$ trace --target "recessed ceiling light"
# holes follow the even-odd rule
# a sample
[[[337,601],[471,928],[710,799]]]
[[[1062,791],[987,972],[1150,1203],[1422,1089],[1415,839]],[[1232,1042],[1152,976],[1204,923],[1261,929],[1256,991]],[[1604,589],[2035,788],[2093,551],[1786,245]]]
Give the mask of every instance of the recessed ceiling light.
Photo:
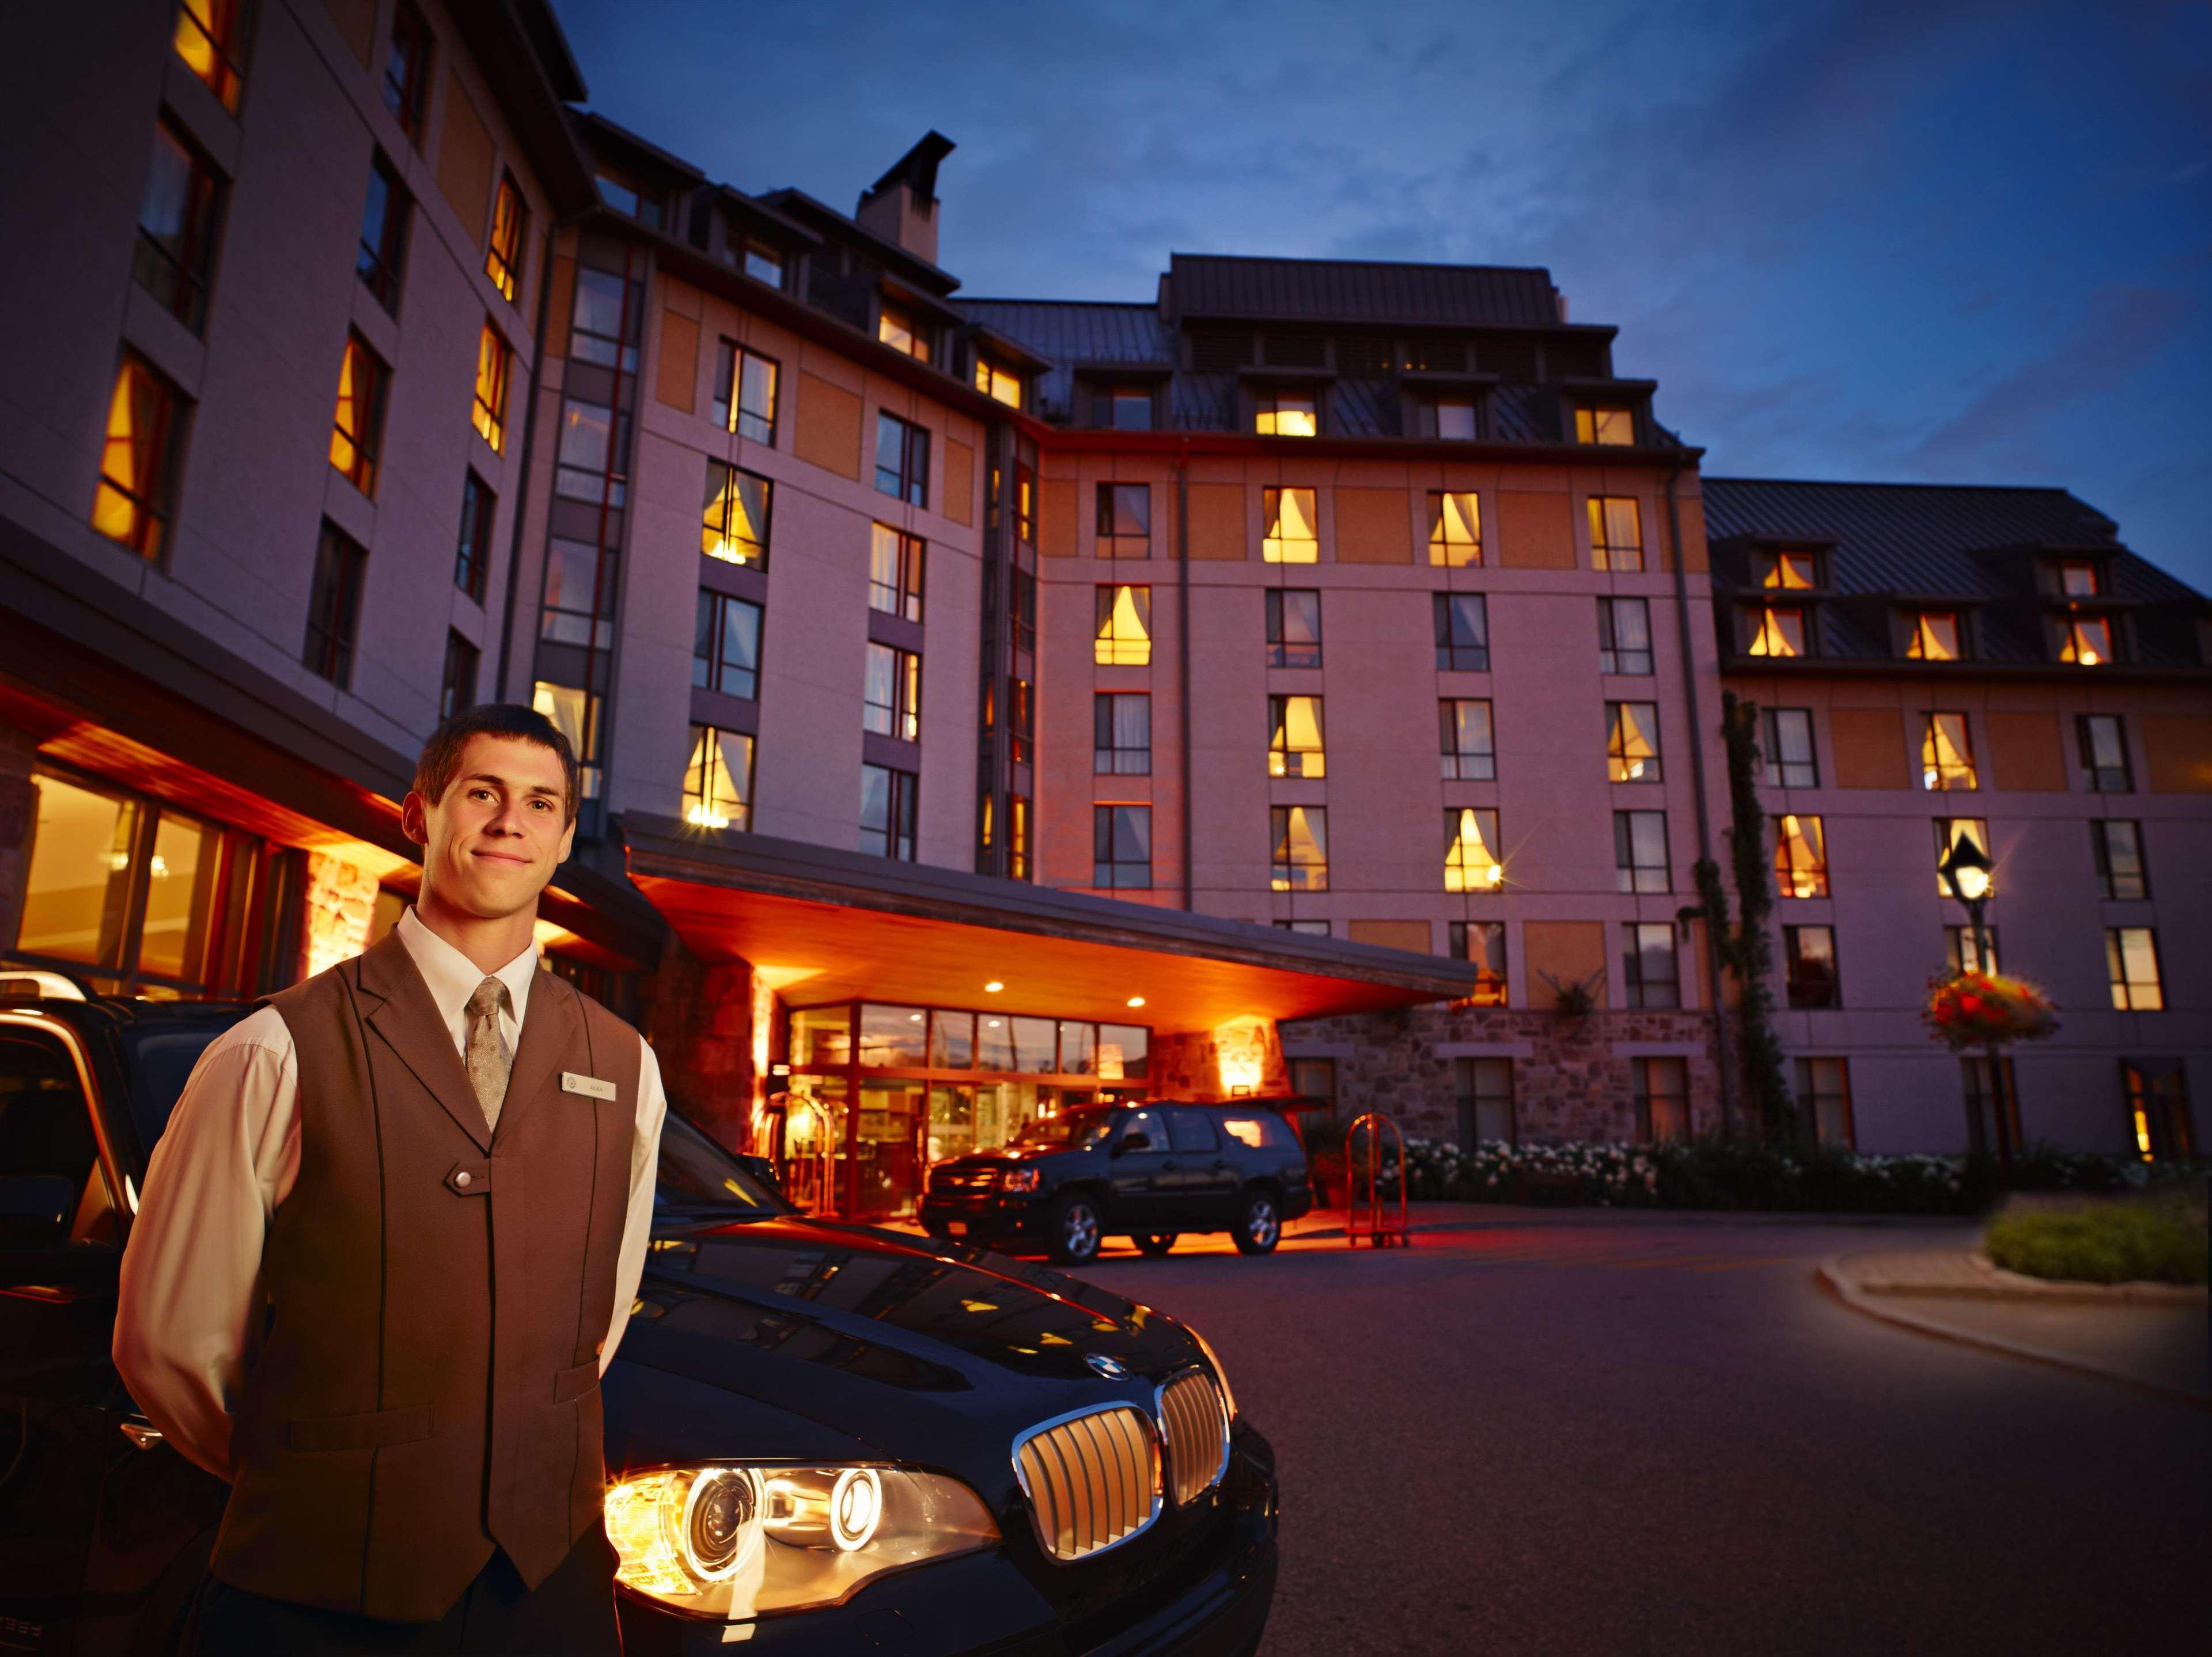
[[[1001,981],[994,980],[986,983],[984,986],[986,992],[994,993],[1002,991],[1004,986]]]
[[[1146,1005],[1146,998],[1140,995],[1129,997],[1127,1002],[1127,1005],[1132,1008],[1139,1008]]]

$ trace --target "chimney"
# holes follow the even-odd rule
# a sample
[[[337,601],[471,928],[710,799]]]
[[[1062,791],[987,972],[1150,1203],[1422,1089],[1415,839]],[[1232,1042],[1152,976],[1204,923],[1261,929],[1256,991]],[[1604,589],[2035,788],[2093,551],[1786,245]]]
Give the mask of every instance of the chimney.
[[[860,225],[931,264],[937,262],[939,240],[935,184],[938,164],[956,145],[933,129],[861,195],[854,217]]]

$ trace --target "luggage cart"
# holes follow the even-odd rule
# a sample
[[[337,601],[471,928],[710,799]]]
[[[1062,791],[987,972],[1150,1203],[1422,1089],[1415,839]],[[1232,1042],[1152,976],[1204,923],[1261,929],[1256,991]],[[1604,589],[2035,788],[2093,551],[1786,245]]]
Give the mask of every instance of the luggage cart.
[[[1403,1137],[1392,1118],[1383,1113],[1370,1112],[1358,1118],[1348,1130],[1345,1138],[1347,1247],[1357,1247],[1364,1238],[1373,1247],[1412,1246],[1407,1197],[1407,1174]],[[1382,1132],[1387,1128],[1396,1150],[1397,1198],[1395,1208],[1378,1191],[1384,1180],[1382,1150]],[[1364,1129],[1366,1136],[1364,1162],[1358,1142]]]

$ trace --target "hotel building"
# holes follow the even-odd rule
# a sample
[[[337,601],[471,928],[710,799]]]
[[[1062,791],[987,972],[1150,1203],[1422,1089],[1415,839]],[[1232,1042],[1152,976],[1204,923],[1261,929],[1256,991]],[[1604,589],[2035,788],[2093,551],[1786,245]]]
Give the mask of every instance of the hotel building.
[[[2114,525],[2060,490],[1882,488],[1714,479],[1543,270],[1175,255],[1153,294],[1112,304],[969,298],[936,260],[945,138],[932,132],[841,211],[793,189],[746,193],[600,118],[543,0],[137,0],[97,20],[47,13],[40,59],[75,67],[27,87],[7,134],[12,259],[0,295],[30,317],[0,441],[0,957],[117,993],[250,998],[344,957],[389,927],[417,879],[397,816],[416,748],[443,714],[481,699],[532,701],[568,731],[586,768],[578,847],[544,908],[544,961],[644,1024],[681,1105],[732,1142],[779,1150],[809,1199],[867,1216],[909,1204],[926,1165],[1082,1098],[1301,1094],[1445,1137],[1632,1138],[1750,1126],[1733,1052],[1738,989],[1690,907],[1733,822],[1723,695],[1757,701],[1775,826],[1777,1016],[1800,1109],[1813,1131],[1871,1150],[1957,1150],[1988,1131],[1988,1077],[1926,1042],[1915,1010],[1962,919],[1935,890],[1938,840],[1973,834],[1997,861],[1997,955],[2061,1002],[2064,1032],[2017,1057],[2008,1103],[2027,1139],[2171,1156],[2202,1142],[2189,1102],[2208,1088],[2206,900],[2181,872],[2212,853],[2212,684],[2204,599],[2125,550]]]

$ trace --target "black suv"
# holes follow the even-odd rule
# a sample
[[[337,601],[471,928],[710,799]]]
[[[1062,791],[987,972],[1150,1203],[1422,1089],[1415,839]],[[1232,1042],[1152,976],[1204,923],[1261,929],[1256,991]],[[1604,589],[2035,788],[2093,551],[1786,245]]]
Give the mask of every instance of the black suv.
[[[808,1218],[673,1112],[661,1144],[652,1251],[634,1314],[604,1381],[609,1533],[623,1558],[617,1599],[628,1653],[871,1653],[1043,1657],[1164,1652],[1245,1657],[1256,1651],[1275,1584],[1277,1486],[1271,1448],[1239,1416],[1217,1359],[1188,1327],[1064,1274],[957,1244]],[[185,1460],[137,1409],[109,1363],[118,1263],[150,1152],[198,1053],[245,1010],[94,1000],[0,999],[0,1651],[149,1657],[173,1651],[190,1595],[204,1573],[228,1487]]]
[[[1165,1254],[1182,1233],[1229,1230],[1241,1253],[1263,1255],[1275,1248],[1283,1223],[1309,1212],[1314,1200],[1303,1144],[1284,1118],[1267,1108],[1167,1102],[1083,1107],[1030,1122],[1004,1150],[955,1159],[933,1168],[921,1211],[922,1224],[933,1238],[1042,1246],[1060,1264],[1084,1264],[1095,1258],[1105,1235],[1127,1235],[1146,1253]]]

